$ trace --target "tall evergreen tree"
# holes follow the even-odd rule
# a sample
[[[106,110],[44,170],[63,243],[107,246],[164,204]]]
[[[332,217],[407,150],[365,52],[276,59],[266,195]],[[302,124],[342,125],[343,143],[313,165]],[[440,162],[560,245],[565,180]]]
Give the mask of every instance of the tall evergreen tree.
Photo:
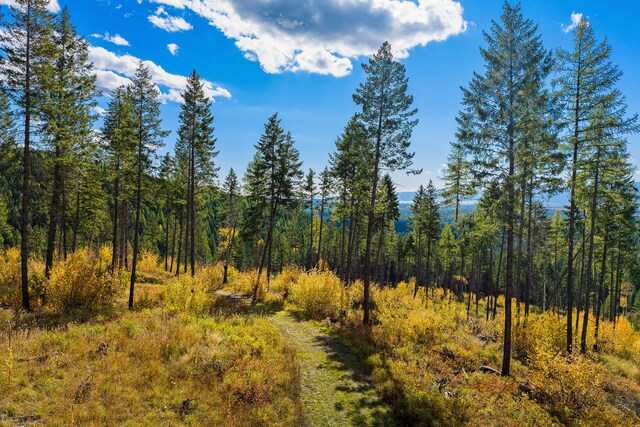
[[[179,117],[180,125],[178,131],[178,140],[176,144],[176,151],[178,155],[187,160],[187,181],[186,208],[187,216],[186,221],[187,225],[186,240],[189,244],[185,246],[185,254],[189,254],[192,275],[195,274],[195,235],[197,215],[197,195],[201,186],[210,185],[217,172],[213,160],[217,154],[215,147],[216,140],[213,135],[213,117],[211,111],[211,100],[205,95],[204,86],[199,76],[194,69],[187,80],[187,85],[182,94],[183,101]],[[185,256],[185,266],[187,261],[187,256]]]
[[[476,73],[468,88],[463,90],[465,110],[461,114],[461,123],[458,138],[473,155],[473,165],[479,176],[488,175],[498,176],[505,184],[507,199],[507,255],[506,259],[505,316],[502,375],[510,375],[511,333],[511,304],[514,279],[514,248],[515,204],[517,175],[516,166],[518,152],[523,143],[522,128],[527,106],[543,88],[552,64],[552,56],[543,48],[536,24],[522,16],[519,6],[513,6],[505,2],[500,22],[493,22],[491,32],[483,34],[488,47],[480,50],[485,62],[485,73],[481,75]]]
[[[91,109],[96,104],[95,97],[97,95],[92,64],[88,60],[88,43],[78,35],[75,28],[71,23],[68,9],[65,5],[56,20],[55,29],[51,34],[56,49],[54,62],[43,64],[42,83],[47,89],[43,96],[41,114],[44,121],[43,128],[45,139],[53,154],[53,165],[52,196],[49,219],[49,225],[45,263],[45,277],[49,275],[53,262],[57,226],[65,226],[64,221],[60,222],[60,213],[65,218],[67,207],[62,201],[66,201],[66,178],[75,162],[74,158],[82,149],[82,145],[89,142],[92,122],[94,118]]]
[[[574,290],[574,251],[576,208],[576,183],[579,166],[579,153],[597,133],[595,127],[604,127],[604,131],[615,131],[622,132],[632,124],[626,117],[626,103],[616,87],[622,73],[610,60],[611,48],[606,39],[598,42],[591,26],[585,19],[581,20],[573,31],[573,51],[558,49],[557,53],[558,63],[558,100],[562,108],[562,117],[561,121],[564,126],[568,154],[571,158],[570,199],[569,219],[567,285],[567,352],[571,354],[573,346],[572,323]],[[603,102],[606,107],[607,118],[599,123],[593,120],[596,111],[603,106]]]
[[[227,284],[228,280],[228,268],[233,252],[233,247],[236,235],[236,231],[238,227],[238,223],[240,216],[240,211],[239,197],[240,185],[235,171],[231,168],[225,180],[224,186],[224,190],[227,194],[226,217],[226,226],[230,231],[228,244],[225,249],[224,258],[223,284]]]
[[[313,258],[314,254],[313,247],[314,235],[313,237],[314,227],[314,220],[315,216],[314,199],[316,195],[315,172],[310,168],[305,178],[303,190],[307,199],[306,207],[309,209],[310,221],[309,239],[308,246],[308,251],[306,265],[307,268],[311,268],[314,264]]]
[[[109,176],[112,186],[113,229],[112,234],[112,270],[124,266],[126,258],[128,219],[128,201],[135,184],[128,177],[135,175],[136,151],[136,138],[137,134],[136,121],[134,114],[134,105],[130,87],[120,86],[113,91],[103,122],[102,133],[106,143],[105,148],[107,157]]]
[[[141,223],[140,221],[143,195],[142,190],[143,175],[152,165],[152,157],[156,149],[163,145],[163,139],[169,134],[161,128],[159,91],[153,82],[148,68],[140,61],[130,87],[133,109],[134,123],[136,131],[136,187],[134,233],[132,261],[128,307],[132,310],[134,303],[134,296],[136,276],[137,260],[139,253],[139,243]]]
[[[1,64],[1,72],[4,77],[9,93],[18,109],[17,113],[23,121],[22,135],[23,139],[21,227],[20,225],[21,245],[21,273],[22,305],[25,310],[30,311],[28,273],[30,216],[29,207],[31,168],[31,133],[35,124],[33,119],[40,113],[41,97],[45,92],[42,82],[44,66],[54,59],[55,51],[51,38],[52,16],[47,10],[48,0],[16,0],[15,5],[11,6],[11,19],[3,23],[5,28],[0,38],[5,60]]]
[[[370,324],[371,245],[374,231],[375,218],[374,213],[381,167],[391,171],[407,169],[411,166],[413,155],[409,150],[412,131],[418,121],[412,118],[417,113],[417,109],[412,109],[413,97],[407,93],[408,87],[408,79],[405,75],[405,66],[393,58],[389,42],[384,42],[377,52],[370,58],[368,63],[361,65],[367,76],[366,81],[359,86],[353,96],[355,103],[362,108],[361,117],[374,144],[373,173],[368,212],[365,242],[363,281],[364,285],[363,308],[364,312],[363,323]]]

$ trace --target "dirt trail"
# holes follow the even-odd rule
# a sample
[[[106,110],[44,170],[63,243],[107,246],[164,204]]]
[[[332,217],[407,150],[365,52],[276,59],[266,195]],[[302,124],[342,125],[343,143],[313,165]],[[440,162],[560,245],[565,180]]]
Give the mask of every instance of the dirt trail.
[[[297,350],[301,363],[301,397],[309,421],[312,426],[391,426],[400,425],[394,419],[391,411],[387,405],[380,401],[375,391],[360,368],[357,358],[349,349],[311,322],[298,320],[288,312],[282,311],[270,317],[283,333],[288,342]]]

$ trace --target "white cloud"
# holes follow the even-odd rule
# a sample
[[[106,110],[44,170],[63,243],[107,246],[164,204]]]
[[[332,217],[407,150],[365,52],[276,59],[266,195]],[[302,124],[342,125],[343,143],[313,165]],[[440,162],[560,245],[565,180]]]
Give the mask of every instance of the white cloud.
[[[99,88],[107,92],[112,91],[119,86],[128,84],[134,75],[139,63],[140,59],[129,54],[119,55],[102,47],[90,46],[89,59],[94,64],[97,77],[97,84]],[[148,67],[153,80],[161,91],[161,100],[166,101],[182,102],[180,92],[186,87],[187,77],[170,73],[152,61],[143,59],[143,64]],[[205,94],[214,100],[220,97],[231,98],[230,92],[226,89],[203,79]]]
[[[458,1],[448,0],[299,0],[293,8],[290,0],[273,0],[257,2],[253,0],[150,0],[151,2],[183,10],[188,9],[203,17],[229,38],[235,40],[236,45],[248,59],[258,61],[265,72],[301,71],[338,76],[344,76],[352,71],[352,59],[373,54],[384,40],[388,40],[392,45],[395,54],[401,58],[407,57],[410,49],[435,41],[441,41],[465,31],[468,24],[463,18],[463,9]]]
[[[58,0],[49,0],[49,2],[47,6],[47,10],[51,12],[56,13],[60,11],[60,7],[58,3]],[[16,4],[14,0],[0,0],[0,5],[12,6]]]
[[[101,39],[119,46],[130,46],[130,43],[125,39],[121,36],[119,34],[111,35],[107,32],[103,33],[105,34],[91,34],[91,37]]]
[[[178,45],[174,43],[169,43],[171,44],[167,44],[167,48],[171,54],[171,55],[176,56],[179,50],[179,46]]]
[[[170,16],[165,10],[163,6],[157,8],[155,14],[148,17],[148,20],[155,26],[169,32],[174,32],[191,30],[193,28],[191,24],[187,22],[184,18],[180,17]]]
[[[565,33],[569,33],[570,32],[577,27],[583,18],[583,14],[581,13],[572,12],[571,17],[571,24],[567,26],[563,24],[561,24],[562,31]]]
[[[102,115],[106,114],[107,110],[102,107],[98,106],[94,106],[92,109],[92,110],[95,114]]]

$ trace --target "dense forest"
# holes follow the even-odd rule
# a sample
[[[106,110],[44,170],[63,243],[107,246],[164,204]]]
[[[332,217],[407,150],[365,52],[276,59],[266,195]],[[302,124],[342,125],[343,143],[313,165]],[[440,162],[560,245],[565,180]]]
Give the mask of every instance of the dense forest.
[[[628,112],[625,97],[616,87],[623,73],[611,60],[612,45],[585,18],[573,29],[571,49],[545,47],[537,27],[516,5],[505,3],[503,13],[485,33],[480,52],[484,65],[461,90],[457,127],[439,189],[430,180],[419,187],[409,205],[401,205],[392,175],[399,172],[421,175],[412,152],[428,148],[412,142],[412,132],[418,121],[407,72],[386,41],[362,66],[366,77],[352,93],[356,112],[337,136],[324,170],[305,169],[292,133],[283,128],[278,112],[265,119],[263,134],[255,136],[255,154],[245,170],[218,176],[214,107],[194,69],[182,94],[177,132],[169,133],[162,123],[160,93],[142,61],[129,84],[100,95],[88,53],[88,42],[77,32],[66,7],[56,15],[47,11],[45,0],[20,0],[2,20],[0,115],[0,306],[7,308],[9,347],[12,332],[49,316],[96,310],[101,306],[125,303],[134,314],[152,304],[149,289],[167,294],[157,298],[187,307],[221,289],[235,289],[253,308],[277,300],[291,301],[313,318],[351,319],[345,336],[404,319],[417,336],[431,327],[405,312],[442,316],[442,325],[475,321],[494,326],[492,341],[497,355],[483,362],[504,377],[522,375],[521,363],[539,363],[529,350],[538,336],[556,331],[543,345],[565,358],[567,369],[592,369],[579,364],[598,354],[617,354],[635,369],[633,382],[637,388],[640,340],[630,324],[638,328],[640,277],[638,194],[626,138],[640,130],[637,115]],[[449,400],[413,402],[433,408],[420,413],[406,396],[389,404],[406,424],[438,425],[470,421],[466,418],[437,419],[436,412],[461,414],[462,397],[444,394]],[[554,423],[639,422],[640,395],[635,395],[634,405],[617,418],[595,417],[591,403],[570,402],[556,412],[543,405]],[[399,333],[373,338],[373,347],[403,345]],[[551,210],[545,201],[563,192],[568,200],[565,207]],[[98,96],[109,97],[104,115],[95,114]],[[293,274],[323,282],[304,286],[301,278],[283,284]],[[534,401],[539,385],[521,385]],[[190,400],[175,412],[183,418],[191,412]],[[616,341],[616,328],[626,332],[632,341]],[[245,327],[264,332],[261,317]],[[394,306],[389,291],[407,296]],[[164,155],[157,154],[167,141],[173,150]],[[292,411],[284,424],[298,423]],[[386,384],[380,393],[395,393]],[[185,327],[174,319],[171,328]]]

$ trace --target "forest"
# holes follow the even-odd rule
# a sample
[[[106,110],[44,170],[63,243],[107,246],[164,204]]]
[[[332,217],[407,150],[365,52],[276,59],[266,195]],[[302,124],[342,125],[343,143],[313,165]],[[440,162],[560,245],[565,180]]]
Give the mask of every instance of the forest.
[[[544,46],[537,24],[509,1],[485,33],[480,52],[483,64],[460,91],[460,107],[440,189],[430,180],[419,187],[409,205],[402,205],[392,175],[404,172],[421,176],[413,151],[429,148],[411,141],[418,115],[406,70],[386,41],[362,66],[365,77],[351,95],[356,112],[333,142],[325,169],[305,169],[293,134],[283,127],[279,113],[266,117],[262,134],[255,137],[253,158],[245,169],[220,176],[213,103],[206,95],[201,76],[194,69],[182,94],[177,131],[171,135],[162,122],[160,94],[148,68],[141,61],[131,82],[107,94],[99,92],[87,40],[77,32],[67,8],[51,14],[45,0],[18,0],[1,22],[0,50],[0,425],[156,425],[467,425],[640,425],[640,229],[637,186],[627,138],[640,130],[640,124],[618,87],[623,71],[612,61],[609,40],[584,17],[572,31],[571,49]],[[566,207],[549,208],[548,199],[566,193]],[[100,95],[109,99],[103,116],[94,112]],[[173,149],[159,155],[168,140]]]

